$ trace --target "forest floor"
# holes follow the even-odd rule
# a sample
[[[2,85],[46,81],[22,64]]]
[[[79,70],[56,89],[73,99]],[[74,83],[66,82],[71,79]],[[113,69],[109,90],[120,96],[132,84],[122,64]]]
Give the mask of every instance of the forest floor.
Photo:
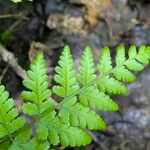
[[[71,46],[72,51],[75,62],[75,66],[78,64],[81,53],[85,45],[90,44],[93,48],[95,60],[98,60],[98,54],[100,53],[100,49],[105,45],[109,45],[111,48],[113,56],[115,53],[115,47],[119,44],[124,44],[127,48],[132,44],[138,46],[141,44],[150,44],[150,4],[149,0],[47,0],[40,2],[37,1],[14,4],[8,0],[0,0],[0,44],[14,55],[14,59],[18,61],[17,65],[24,69],[20,71],[27,70],[31,61],[36,54],[38,50],[43,50],[46,56],[47,66],[50,82],[52,82],[54,72],[54,68],[57,64],[58,59],[63,46],[67,43]],[[92,144],[83,148],[76,148],[74,149],[97,150],[150,150],[150,67],[147,67],[142,73],[138,73],[136,83],[128,84],[129,92],[126,96],[114,96],[113,98],[119,103],[120,109],[118,112],[111,112],[107,113],[101,112],[100,113],[106,120],[108,122],[108,126],[106,130],[102,132],[93,132],[93,136],[96,140]],[[0,51],[0,80],[10,92],[13,98],[20,99],[19,94],[22,89],[22,79],[25,74],[17,72],[10,60],[4,58],[6,54]],[[20,101],[17,101],[16,104],[19,108],[21,105]]]

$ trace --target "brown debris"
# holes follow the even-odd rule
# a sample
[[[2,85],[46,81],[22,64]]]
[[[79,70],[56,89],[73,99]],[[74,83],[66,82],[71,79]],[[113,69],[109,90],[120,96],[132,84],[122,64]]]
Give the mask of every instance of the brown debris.
[[[50,15],[47,21],[47,26],[51,29],[59,29],[57,30],[61,29],[62,31],[62,28],[64,32],[67,33],[77,33],[83,29],[84,25],[84,20],[83,18],[79,16],[80,17],[73,17],[67,14],[54,13]]]
[[[24,79],[26,78],[26,72],[18,63],[17,59],[14,55],[14,54],[9,51],[5,48],[4,48],[2,44],[0,44],[0,56],[2,57],[3,61],[7,62],[11,68],[15,71],[17,75]]]
[[[50,53],[52,54],[52,49],[46,45],[42,43],[33,41],[30,46],[29,52],[28,53],[30,62],[31,61],[32,61],[39,51],[43,51],[43,52],[51,54]]]
[[[104,18],[104,16],[106,16],[107,11],[111,9],[112,5],[112,1],[110,0],[70,0],[70,3],[78,4],[82,4],[85,5],[85,6],[87,10],[87,20],[90,24],[92,26],[96,25],[97,21],[97,20],[99,17]]]

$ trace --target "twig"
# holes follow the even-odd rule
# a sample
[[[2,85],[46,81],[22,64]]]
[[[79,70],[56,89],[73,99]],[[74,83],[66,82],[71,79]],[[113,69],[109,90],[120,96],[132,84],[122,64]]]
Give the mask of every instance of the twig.
[[[22,20],[18,20],[12,24],[9,28],[11,30],[12,30],[18,26],[18,25],[22,23]],[[7,29],[6,28],[6,30],[7,30]]]
[[[26,71],[18,64],[17,60],[14,55],[14,54],[10,52],[5,48],[4,48],[2,44],[0,42],[0,56],[2,57],[3,61],[7,62],[11,68],[15,71],[17,75],[24,79],[25,79],[27,75],[26,76]]]
[[[9,65],[7,65],[3,71],[0,77],[0,84],[2,80],[7,71],[9,67]]]
[[[0,14],[0,19],[13,18],[19,18],[27,20],[29,20],[29,18],[28,18],[21,13],[17,14]]]

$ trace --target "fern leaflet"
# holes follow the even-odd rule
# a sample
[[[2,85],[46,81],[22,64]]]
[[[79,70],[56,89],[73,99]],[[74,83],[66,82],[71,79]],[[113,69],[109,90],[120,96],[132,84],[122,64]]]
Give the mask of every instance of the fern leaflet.
[[[19,129],[24,125],[25,119],[23,117],[19,117],[19,112],[17,108],[14,108],[14,100],[11,98],[9,98],[9,94],[5,89],[3,85],[0,85],[0,138],[7,136],[9,136],[13,133]]]
[[[21,97],[28,102],[23,105],[23,109],[24,113],[31,115],[35,115],[40,114],[49,108],[51,107],[49,106],[53,107],[53,103],[51,99],[50,101],[51,92],[49,88],[48,79],[47,74],[46,76],[46,71],[44,58],[43,53],[39,53],[31,65],[30,69],[31,70],[27,71],[28,79],[27,79],[23,81],[23,85],[28,89],[31,91],[24,91],[21,93]]]
[[[79,103],[77,101],[76,97],[73,97],[73,98],[67,101],[65,101],[61,104],[60,113],[59,111],[59,116],[63,122],[69,122],[71,125],[76,126],[77,126],[84,129],[85,128],[92,130],[98,130],[104,129],[106,125],[105,124],[101,117],[94,111],[89,109],[89,107],[85,107]]]
[[[118,109],[118,105],[109,98],[109,96],[106,96],[102,91],[100,92],[96,86],[97,85],[92,85],[85,89],[79,96],[80,103],[85,106],[89,106],[94,109],[94,108],[101,109],[106,111],[107,110],[111,111],[112,110],[116,110]],[[92,51],[91,47],[87,46],[83,52],[82,56],[81,57],[79,69],[78,81],[82,84],[82,86],[86,85],[97,78],[96,74],[95,73],[94,63],[93,58]],[[109,65],[111,65],[110,59],[110,55],[108,47],[104,47],[104,49],[102,50],[106,50],[106,56],[103,51],[103,53],[102,56],[104,62],[102,62],[103,64],[104,65],[100,66],[100,71],[101,69],[105,72],[107,72],[107,70],[109,67],[109,69],[113,68]],[[105,71],[105,65],[110,66],[110,68],[109,66]],[[105,60],[107,61],[105,64]],[[102,79],[101,81],[103,81]]]
[[[59,85],[53,87],[53,92],[57,95],[61,97],[66,97],[70,95],[79,89],[79,86],[77,85],[77,81],[75,77],[75,71],[73,69],[73,61],[72,57],[70,53],[70,49],[69,46],[65,46],[61,56],[60,55],[60,59],[58,63],[60,65],[56,67],[55,70],[57,74],[54,77],[55,82],[59,84]]]

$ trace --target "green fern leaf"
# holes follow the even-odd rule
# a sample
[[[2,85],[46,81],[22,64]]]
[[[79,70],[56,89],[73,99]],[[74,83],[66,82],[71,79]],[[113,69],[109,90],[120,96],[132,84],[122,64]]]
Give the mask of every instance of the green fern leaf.
[[[19,112],[17,108],[14,108],[14,100],[11,98],[9,98],[9,94],[5,89],[3,85],[0,85],[0,138],[5,137],[3,136],[8,136],[13,133],[19,129],[24,125],[25,119],[21,117],[19,117]]]
[[[127,82],[134,82],[135,77],[132,71],[140,71],[144,68],[144,64],[148,64],[150,60],[150,46],[141,45],[137,51],[135,46],[130,46],[127,57],[123,44],[117,48],[114,66],[112,64],[111,53],[107,46],[102,49],[100,60],[97,66],[98,66],[99,76],[96,73],[91,46],[86,46],[81,57],[79,69],[79,73],[76,73],[73,68],[73,61],[69,46],[65,46],[57,66],[55,70],[56,74],[54,78],[56,84],[53,88],[53,92],[56,96],[61,97],[61,102],[54,102],[51,97],[51,90],[49,89],[48,78],[46,73],[45,60],[42,52],[39,53],[33,61],[27,74],[27,79],[23,80],[23,84],[28,90],[21,93],[22,98],[27,101],[23,105],[23,112],[34,118],[33,122],[27,125],[23,126],[25,120],[21,117],[19,117],[19,112],[14,106],[14,100],[9,98],[9,93],[5,91],[4,86],[0,86],[0,137],[2,141],[10,137],[10,140],[0,144],[1,149],[20,150],[22,149],[27,150],[45,150],[49,149],[51,145],[55,146],[60,144],[66,147],[69,146],[83,146],[89,144],[92,140],[90,135],[86,132],[86,129],[93,130],[103,130],[106,126],[103,120],[94,110],[98,109],[106,111],[114,111],[118,110],[118,105],[106,93],[119,94],[125,94],[127,90],[122,81]],[[35,132],[32,133],[32,129],[31,125],[34,125]]]
[[[80,102],[82,105],[88,107],[86,106],[90,106],[92,109],[96,109],[94,108],[106,111],[117,111],[119,108],[117,103],[112,100],[111,100],[109,96],[104,94],[104,93],[99,91],[98,89],[93,87],[94,86],[91,86],[89,87],[84,91],[81,93],[79,98]]]
[[[133,45],[129,47],[129,49],[128,53],[129,59],[135,59],[136,55],[137,55],[137,51],[135,46]]]
[[[84,106],[90,106],[92,109],[97,108],[102,110],[106,110],[110,111],[112,110],[116,110],[118,109],[118,105],[114,102],[107,96],[104,93],[100,92],[99,91],[96,87],[92,86],[91,86],[87,88],[79,94],[79,99],[80,103]],[[92,51],[90,47],[88,45],[83,52],[83,53],[81,57],[79,69],[78,81],[84,86],[89,84],[91,81],[96,80],[97,76],[96,77],[95,72],[93,58]],[[103,50],[103,54],[102,58],[105,59],[106,59],[107,56],[109,56],[109,60],[108,60],[107,64],[110,65],[109,69],[113,68],[111,67],[111,62],[110,53],[107,51],[109,50],[108,47],[105,47]],[[103,61],[101,64],[103,66],[102,69],[105,67],[104,60]],[[104,51],[106,51],[107,54],[105,55]],[[100,68],[102,67],[101,66],[99,66]]]
[[[18,150],[25,149],[25,146],[28,140],[29,142],[30,138],[30,137],[32,133],[32,130],[30,129],[28,129],[24,131],[15,137],[15,138],[9,149],[10,150]]]
[[[136,78],[132,72],[131,72],[132,70],[136,71],[140,71],[144,69],[143,65],[141,64],[148,64],[149,62],[150,57],[150,53],[149,46],[145,47],[147,46],[141,45],[139,48],[138,53],[135,46],[133,45],[131,46],[130,47],[128,53],[129,58],[127,59],[126,60],[125,54],[125,50],[124,46],[120,46],[117,48],[116,61],[116,67],[112,69],[114,70],[112,72],[117,80],[122,80],[126,82],[133,82]]]
[[[125,54],[125,49],[123,45],[121,45],[117,47],[117,51],[115,59],[117,67],[118,66],[122,66],[124,63],[126,59]]]
[[[48,128],[50,129],[50,134],[49,138],[52,144],[54,145],[58,145],[60,143],[61,144],[66,147],[67,146],[75,147],[76,146],[84,146],[90,143],[91,143],[92,138],[91,140],[91,138],[87,133],[80,129],[76,127],[71,126],[68,124],[64,124],[60,122],[58,118],[56,118],[52,123],[52,127]],[[55,143],[55,138],[56,138],[59,143],[57,143]],[[59,134],[59,139],[58,137]]]
[[[39,150],[47,150],[51,147],[50,146],[49,142],[45,141],[40,141],[36,138],[34,138],[28,141],[28,142],[24,144],[25,143],[13,143],[11,147],[10,146],[9,150],[30,150],[28,149],[32,150],[36,150],[34,149]]]
[[[75,71],[73,69],[73,61],[72,57],[70,53],[70,49],[69,46],[66,45],[64,48],[64,49],[61,56],[60,55],[60,59],[58,63],[60,65],[55,68],[56,75],[54,77],[55,82],[59,84],[59,85],[53,87],[53,92],[57,95],[61,97],[66,97],[70,95],[79,89],[79,86],[77,85],[77,81],[75,77]]]
[[[139,48],[138,52],[137,54],[136,48],[133,44],[129,49],[129,59],[135,59],[139,62],[143,64],[148,64],[149,63],[150,55],[150,47],[148,46],[146,47],[145,45],[141,45]]]
[[[29,71],[27,71],[28,78],[23,81],[24,86],[31,91],[23,91],[21,94],[22,98],[28,102],[24,104],[23,105],[23,112],[31,116],[35,115],[39,115],[46,111],[47,109],[50,112],[54,110],[54,103],[52,99],[50,98],[51,94],[51,89],[50,91],[48,81],[48,77],[46,74],[46,70],[44,57],[42,52],[40,52],[35,58],[32,63]],[[47,128],[44,128],[42,127],[38,124],[36,124],[36,131],[38,138],[34,138],[29,140],[25,145],[24,143],[24,147],[29,147],[27,146],[31,145],[31,149],[37,149],[41,150],[44,149],[48,149],[49,145],[50,145],[48,141],[46,140],[45,136],[49,136],[48,135],[46,131]],[[47,118],[49,120],[53,118]],[[48,116],[51,117],[53,116]],[[40,138],[40,142],[39,140]]]
[[[123,45],[117,47],[117,53],[115,58],[116,64],[116,65],[113,69],[111,63],[110,50],[107,48],[103,48],[102,51],[100,59],[100,63],[98,65],[98,69],[103,76],[102,77],[102,78],[97,85],[98,85],[99,90],[105,92],[116,94],[124,94],[127,92],[127,88],[120,82],[118,81],[121,80],[127,82],[132,82],[136,79],[134,75],[131,71],[140,71],[144,69],[143,65],[141,64],[147,64],[149,63],[150,53],[149,46],[145,47],[147,46],[141,45],[139,48],[138,54],[135,47],[136,46],[131,46],[128,53],[129,57],[130,58],[126,59],[125,54],[125,49]],[[115,78],[109,76],[113,73]],[[104,61],[107,60],[106,62]],[[108,61],[107,59],[108,57]]]
[[[54,146],[56,143],[56,145],[59,144],[55,142],[55,135],[59,135],[59,140],[58,137],[56,138],[58,143],[58,140],[62,145],[66,147],[67,146],[75,147],[76,146],[84,146],[90,143],[92,139],[91,138],[87,133],[80,129],[76,127],[71,126],[67,124],[62,124],[58,119],[57,117],[52,123],[52,126],[50,128],[50,140]]]
[[[125,53],[125,49],[123,45],[121,45],[117,47],[117,51],[115,59],[116,63],[116,67],[113,69],[113,73],[116,79],[118,80],[122,80],[126,82],[132,82],[136,79],[133,73],[127,69],[126,69],[124,65],[126,60]],[[130,51],[131,49],[129,51],[129,58],[134,58],[136,54],[136,49],[133,49],[133,51]]]
[[[50,147],[50,145],[48,141],[41,141],[36,137],[35,137],[33,138],[32,139],[28,141],[29,142],[25,144],[25,148],[23,149],[28,150],[30,146],[30,150],[48,150]]]
[[[56,116],[56,112],[54,111],[53,111],[42,118],[39,123],[39,128],[41,127],[40,131],[42,132],[42,129],[44,129],[43,132],[48,132],[43,136],[38,137],[42,139],[43,139],[44,136],[44,139],[48,138],[51,144],[54,145],[62,144],[64,146],[80,146],[88,144],[91,142],[91,138],[87,133],[76,127],[71,126],[70,124],[66,124],[60,121],[59,117]],[[40,136],[42,134],[41,132]]]
[[[30,69],[31,70],[27,71],[28,78],[27,79],[23,81],[23,85],[28,89],[31,91],[24,91],[21,93],[21,97],[28,102],[24,104],[23,105],[23,109],[24,113],[25,113],[29,115],[35,115],[40,114],[46,110],[51,107],[53,107],[53,103],[51,99],[50,100],[51,92],[49,88],[48,79],[48,78],[46,74],[45,63],[44,57],[42,52],[40,52],[36,57],[31,65]]]
[[[51,121],[55,119],[56,115],[56,112],[55,111],[51,111],[51,112],[45,115],[40,121],[37,126],[36,132],[38,133],[38,138],[42,140],[48,139],[47,138],[49,134],[49,131],[47,127],[44,126],[47,125],[51,124]]]
[[[149,48],[144,45],[142,45],[139,47],[138,54],[135,47],[136,46],[131,46],[129,49],[129,54],[128,52],[129,56],[129,58],[130,59],[126,60],[125,65],[129,70],[140,71],[144,69],[143,65],[141,64],[147,64],[149,63],[150,55],[150,51],[148,50]]]
[[[50,146],[49,142],[45,140],[46,141],[43,141],[39,140],[36,136],[33,138],[31,138],[32,132],[31,128],[26,128],[25,130],[16,136],[13,142],[9,148],[9,150],[33,150],[37,149],[35,150],[47,150],[51,147]]]
[[[126,66],[129,70],[140,71],[144,69],[144,67],[139,63],[135,60],[132,60],[128,59],[125,63]]]
[[[86,85],[87,84],[97,78],[96,77],[94,66],[93,57],[92,50],[90,46],[87,46],[83,52],[83,53],[81,57],[79,69],[78,81],[83,85]]]
[[[109,77],[108,75],[104,77],[98,82],[98,87],[100,91],[111,93],[116,94],[126,94],[127,92],[127,88],[121,83],[117,80],[111,77]]]
[[[121,80],[125,82],[132,82],[136,80],[136,78],[134,74],[132,72],[125,68],[125,66],[120,66],[122,67],[117,67],[113,69],[113,73],[115,77],[117,80]]]
[[[98,69],[101,75],[103,75],[102,79],[99,80],[98,84],[97,84],[100,91],[106,92],[114,94],[125,94],[127,92],[127,88],[117,80],[116,80],[108,75],[113,71],[113,68],[111,64],[111,60],[110,51],[108,47],[104,47],[101,52],[100,61],[98,65]],[[122,46],[118,48],[118,52],[116,57],[117,65],[123,64],[122,63],[125,59],[124,53],[124,49]]]
[[[11,143],[9,141],[5,141],[7,142],[0,143],[0,146],[1,150],[5,150],[9,149]]]
[[[102,48],[100,57],[98,67],[98,69],[101,75],[104,74],[110,73],[109,72],[112,68],[111,56],[110,51],[108,46],[106,46]]]
[[[95,111],[91,110],[87,107],[82,106],[79,102],[78,104],[76,97],[72,97],[74,98],[67,100],[69,101],[63,101],[60,106],[61,107],[59,112],[59,116],[62,122],[68,123],[69,122],[72,126],[76,126],[82,128],[86,128],[92,130],[101,130],[105,128],[105,123],[101,117],[97,114],[96,115]]]

